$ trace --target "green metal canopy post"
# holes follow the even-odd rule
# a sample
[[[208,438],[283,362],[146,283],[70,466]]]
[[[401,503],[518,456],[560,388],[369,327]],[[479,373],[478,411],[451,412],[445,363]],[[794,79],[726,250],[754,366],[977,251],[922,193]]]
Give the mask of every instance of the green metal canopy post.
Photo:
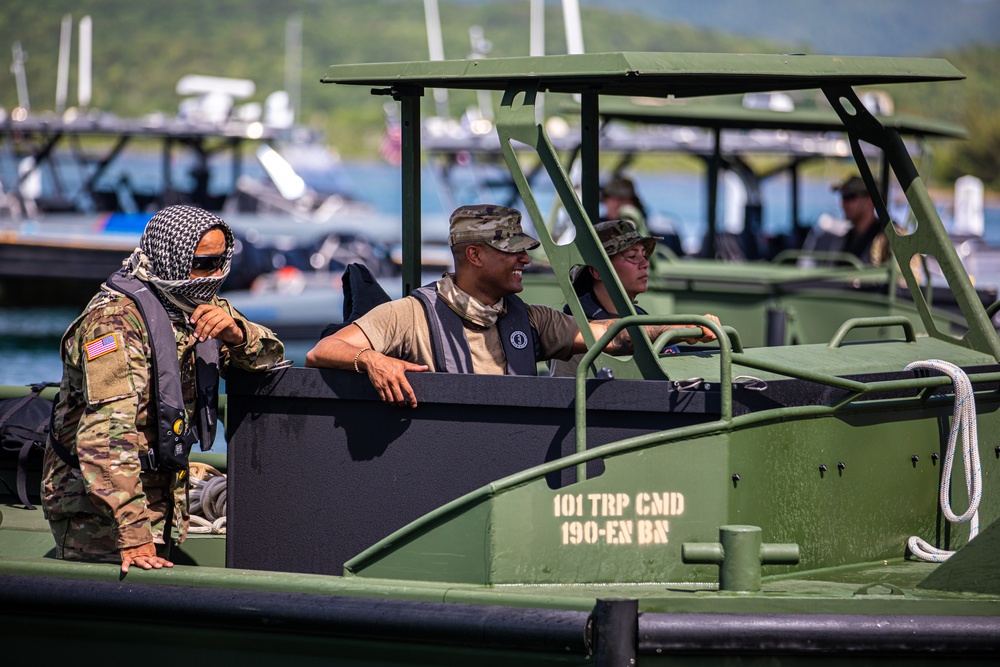
[[[581,165],[582,169],[581,180],[583,206],[590,220],[595,222],[599,220],[600,194],[600,148],[599,144],[600,126],[598,93],[593,92],[582,95],[581,102]]]
[[[402,294],[407,295],[420,286],[422,261],[421,254],[421,149],[420,134],[421,128],[419,102],[424,90],[415,88],[393,88],[393,97],[401,103],[401,167],[402,189],[402,232],[401,239],[403,255],[402,277]]]
[[[542,126],[535,119],[535,101],[538,90],[538,81],[514,81],[506,89],[496,118],[502,153],[548,257],[558,278],[588,347],[595,345],[595,339],[569,280],[572,254],[556,245],[541,213],[511,142],[518,141],[534,149],[549,175],[557,194],[576,229],[576,247],[586,264],[595,267],[607,287],[617,312],[623,316],[636,314],[593,228],[590,215],[585,209]],[[633,358],[642,376],[647,379],[666,379],[650,341],[644,330],[637,326],[630,326],[629,331],[634,347]],[[588,190],[586,183],[590,182],[591,198],[599,188],[593,182],[597,176],[597,128],[595,124],[591,133],[585,135],[581,154],[584,161],[584,192]],[[584,97],[589,113],[585,112],[596,123],[597,94]]]

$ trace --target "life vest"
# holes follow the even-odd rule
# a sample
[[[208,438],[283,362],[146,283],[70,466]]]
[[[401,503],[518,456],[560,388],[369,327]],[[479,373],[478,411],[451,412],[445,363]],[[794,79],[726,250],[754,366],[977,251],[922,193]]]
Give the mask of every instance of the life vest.
[[[154,404],[157,429],[157,447],[151,447],[146,455],[140,457],[142,470],[187,470],[190,450],[195,442],[200,442],[203,451],[211,448],[216,433],[218,406],[219,358],[221,342],[215,339],[195,344],[195,367],[196,401],[194,424],[187,424],[180,366],[174,332],[168,313],[148,285],[131,275],[119,271],[106,280],[109,287],[128,296],[134,301],[145,324],[152,353],[151,359],[153,384],[151,397]],[[67,464],[79,469],[79,459],[54,438],[54,429],[50,429],[49,441],[57,455]]]
[[[436,369],[452,373],[473,373],[472,358],[461,317],[456,313],[439,297],[434,283],[416,289],[412,293],[423,305],[428,321]],[[496,323],[507,365],[506,375],[536,375],[536,363],[540,356],[540,345],[537,333],[530,325],[527,308],[523,301],[514,295],[506,296],[507,311]]]

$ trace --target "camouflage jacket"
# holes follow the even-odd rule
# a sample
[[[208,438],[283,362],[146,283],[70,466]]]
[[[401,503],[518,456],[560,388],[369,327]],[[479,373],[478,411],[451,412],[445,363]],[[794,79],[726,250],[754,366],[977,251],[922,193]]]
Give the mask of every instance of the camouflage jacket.
[[[104,289],[94,297],[82,315],[70,325],[60,344],[64,371],[54,415],[54,432],[62,445],[80,458],[80,470],[69,467],[50,447],[46,449],[41,493],[46,517],[51,522],[73,519],[74,533],[81,541],[102,542],[65,545],[90,554],[118,551],[153,541],[160,542],[171,527],[165,525],[172,498],[174,520],[183,541],[187,528],[187,475],[166,471],[141,471],[138,457],[156,445],[157,429],[151,394],[155,382],[150,378],[152,353],[147,330],[132,299]],[[224,377],[229,366],[251,371],[263,371],[283,359],[284,347],[271,331],[248,321],[222,298],[212,302],[226,310],[245,333],[244,345],[222,346],[219,366]],[[188,421],[194,419],[194,338],[191,327],[173,323]],[[110,334],[116,334],[110,352],[93,346]]]

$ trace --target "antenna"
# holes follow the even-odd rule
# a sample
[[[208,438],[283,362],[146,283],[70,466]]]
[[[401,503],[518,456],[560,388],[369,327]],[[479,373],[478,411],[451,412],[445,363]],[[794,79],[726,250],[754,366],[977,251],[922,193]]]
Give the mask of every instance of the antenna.
[[[19,41],[15,41],[12,48],[13,63],[10,69],[15,76],[18,99],[18,105],[23,115],[23,118],[17,118],[17,109],[13,115],[16,120],[24,120],[30,110],[30,104],[28,95],[28,91],[24,66],[27,56],[23,50]]]
[[[72,33],[72,18],[70,14],[62,16],[60,35],[55,103],[55,113],[60,116],[65,109],[67,97]]]
[[[79,25],[79,53],[78,104],[81,109],[86,110],[91,102],[92,90],[92,21],[89,15],[81,19]]]

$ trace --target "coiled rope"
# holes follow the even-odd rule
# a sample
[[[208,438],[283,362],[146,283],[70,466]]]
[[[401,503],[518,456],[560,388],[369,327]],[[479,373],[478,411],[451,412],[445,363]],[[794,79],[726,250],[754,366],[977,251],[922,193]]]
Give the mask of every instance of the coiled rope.
[[[189,467],[190,482],[189,505],[190,523],[188,532],[194,534],[226,534],[227,476],[208,464],[192,462]]]
[[[933,359],[914,362],[906,366],[905,370],[926,368],[947,374],[953,380],[955,401],[952,426],[942,467],[942,476],[939,496],[940,506],[945,517],[952,523],[970,522],[970,541],[978,535],[979,527],[978,509],[982,492],[982,477],[979,453],[974,392],[969,378],[961,368],[947,361]],[[962,439],[962,450],[969,506],[965,513],[958,516],[951,510],[950,496],[951,472],[959,433]],[[908,541],[908,547],[915,557],[928,562],[945,562],[954,552],[937,548],[917,536],[911,536]]]

